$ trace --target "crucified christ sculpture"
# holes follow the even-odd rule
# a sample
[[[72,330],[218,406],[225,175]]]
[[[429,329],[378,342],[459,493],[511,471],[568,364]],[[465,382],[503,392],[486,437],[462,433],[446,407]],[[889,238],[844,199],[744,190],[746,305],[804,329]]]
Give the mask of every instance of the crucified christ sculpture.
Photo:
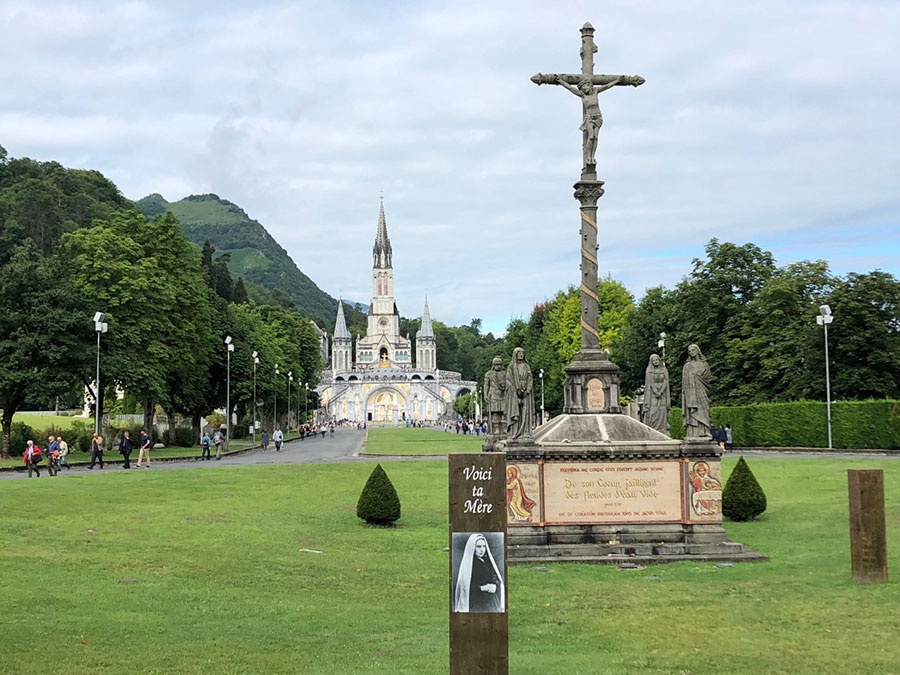
[[[598,94],[618,85],[629,84],[636,87],[644,82],[643,78],[636,76],[632,78],[630,82],[623,82],[624,76],[619,76],[611,82],[602,85],[596,86],[588,79],[581,80],[576,87],[568,83],[561,77],[557,76],[557,83],[582,99],[583,107],[583,124],[579,127],[583,132],[583,158],[585,169],[589,166],[597,164],[595,158],[598,132],[603,123],[602,115],[599,107]]]
[[[594,28],[587,22],[582,29],[582,48],[580,53],[582,60],[582,72],[578,74],[543,74],[539,73],[530,79],[537,84],[559,84],[583,100],[583,121],[580,128],[583,132],[583,177],[596,175],[596,161],[597,135],[603,121],[598,102],[598,94],[615,86],[640,86],[646,81],[641,76],[611,75],[594,75],[593,55],[597,50],[593,40]]]

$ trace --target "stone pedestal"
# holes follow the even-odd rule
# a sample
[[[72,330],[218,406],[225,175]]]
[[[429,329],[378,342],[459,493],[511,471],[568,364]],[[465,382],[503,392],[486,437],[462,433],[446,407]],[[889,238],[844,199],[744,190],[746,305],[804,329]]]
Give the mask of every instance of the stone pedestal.
[[[619,405],[619,388],[618,367],[610,361],[608,352],[597,349],[582,349],[565,369],[567,376],[564,385],[564,412],[568,414],[595,413],[616,413],[621,412]]]
[[[569,561],[601,563],[658,563],[683,560],[731,561],[768,560],[740,543],[729,541],[722,526],[720,448],[710,440],[676,441],[624,414],[609,413],[561,415],[539,429],[531,446],[506,446],[507,483],[508,553],[510,563]]]

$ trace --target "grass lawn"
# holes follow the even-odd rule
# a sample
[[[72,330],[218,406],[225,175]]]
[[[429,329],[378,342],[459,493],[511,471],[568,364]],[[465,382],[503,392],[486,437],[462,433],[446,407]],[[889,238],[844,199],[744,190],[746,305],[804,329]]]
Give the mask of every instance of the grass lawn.
[[[63,429],[70,429],[74,421],[79,421],[89,426],[93,426],[93,418],[76,417],[61,415],[58,416],[51,413],[16,413],[13,417],[13,423],[21,422],[26,424],[37,431],[41,431],[52,426]]]
[[[448,584],[446,463],[441,462],[391,463],[386,468],[401,497],[404,513],[396,529],[368,528],[355,517],[355,502],[373,464],[291,465],[97,474],[61,479],[5,481],[0,508],[0,673],[439,673],[448,671]],[[527,566],[510,568],[510,672],[518,674],[673,673],[897,673],[900,660],[900,584],[900,461],[767,458],[749,462],[769,497],[769,510],[758,523],[727,524],[730,536],[772,556],[772,563],[740,564],[724,569],[708,563],[679,563],[634,571],[578,564],[550,564],[543,574]],[[885,468],[891,584],[862,586],[850,581],[846,476],[847,468]]]
[[[473,435],[466,435],[432,429],[404,428],[376,428],[368,430],[368,437],[364,454],[393,455],[439,455],[463,452],[480,452],[484,439]]]

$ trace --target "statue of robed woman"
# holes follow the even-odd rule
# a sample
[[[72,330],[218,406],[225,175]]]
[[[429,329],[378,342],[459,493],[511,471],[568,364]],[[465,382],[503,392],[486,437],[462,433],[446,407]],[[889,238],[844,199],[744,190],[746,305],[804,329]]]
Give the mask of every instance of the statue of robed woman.
[[[519,347],[514,349],[511,361],[506,372],[507,381],[505,395],[506,420],[508,429],[507,438],[511,440],[531,440],[531,432],[534,422],[533,377],[530,366],[525,357],[524,348]]]
[[[651,354],[645,373],[644,396],[644,424],[668,436],[669,432],[668,416],[671,406],[668,371],[658,354]]]
[[[709,393],[712,380],[712,376],[710,368],[698,345],[692,343],[688,348],[688,359],[683,367],[682,382],[682,413],[686,439],[697,438],[710,438],[710,404]]]

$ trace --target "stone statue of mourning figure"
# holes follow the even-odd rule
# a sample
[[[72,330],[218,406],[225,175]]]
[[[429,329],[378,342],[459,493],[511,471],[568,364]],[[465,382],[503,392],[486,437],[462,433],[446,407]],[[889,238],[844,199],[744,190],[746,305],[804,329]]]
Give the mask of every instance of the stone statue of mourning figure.
[[[711,438],[710,427],[710,402],[709,395],[711,383],[713,379],[710,368],[698,345],[692,343],[688,348],[688,358],[683,368],[682,379],[682,413],[686,439],[707,439]]]
[[[483,391],[485,410],[488,416],[488,423],[489,427],[483,449],[487,451],[493,450],[495,443],[506,436],[505,412],[506,374],[503,365],[503,360],[500,356],[493,358],[491,370],[485,373]]]
[[[505,409],[508,442],[519,442],[530,443],[532,439],[532,429],[534,422],[533,376],[523,348],[519,347],[514,349],[511,361],[506,372]]]
[[[668,371],[658,354],[652,354],[645,372],[644,395],[644,424],[669,436],[668,416],[671,406]]]

